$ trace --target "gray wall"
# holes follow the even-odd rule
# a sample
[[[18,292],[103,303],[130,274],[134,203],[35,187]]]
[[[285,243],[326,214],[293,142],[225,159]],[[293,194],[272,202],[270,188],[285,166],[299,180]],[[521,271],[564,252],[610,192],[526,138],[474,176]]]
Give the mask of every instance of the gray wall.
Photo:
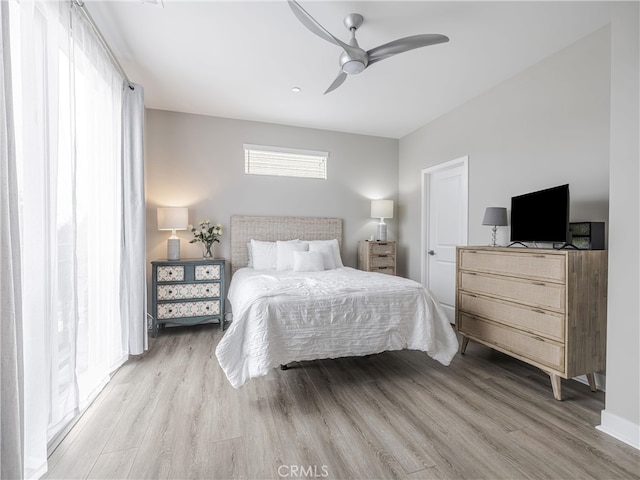
[[[612,22],[611,97],[611,123],[609,265],[607,380],[606,408],[602,413],[602,429],[640,448],[640,308],[638,297],[640,290],[639,270],[640,266],[639,242],[640,234],[640,200],[638,187],[640,183],[640,140],[639,97],[640,73],[639,3],[619,3]]]
[[[610,31],[607,27],[576,43],[400,140],[399,202],[402,208],[399,221],[401,249],[407,253],[399,266],[400,273],[419,281],[421,277],[420,251],[421,229],[421,169],[469,155],[469,244],[473,246],[490,242],[490,228],[480,225],[486,206],[503,206],[509,209],[512,196],[566,183],[570,184],[572,221],[608,221],[609,162]],[[498,243],[509,244],[509,229],[501,226],[498,233]]]
[[[221,243],[216,245],[216,255],[230,259],[229,220],[231,215],[278,215],[338,217],[344,219],[343,261],[350,266],[357,266],[357,240],[368,238],[376,229],[376,220],[369,218],[371,197],[397,200],[398,176],[398,140],[350,134],[155,110],[146,110],[147,260],[166,258],[166,243],[169,233],[157,231],[156,210],[157,206],[188,206],[191,223],[207,218],[224,226]],[[244,170],[244,143],[326,151],[330,152],[328,163],[328,180],[245,175]],[[193,236],[189,231],[176,232],[181,239],[181,258],[198,257],[201,253],[200,245],[187,243]],[[394,240],[396,232],[395,222],[389,222],[389,237]]]
[[[638,294],[640,290],[638,241],[640,237],[639,162],[639,27],[637,2],[620,2],[611,25],[579,41],[477,98],[400,140],[399,162],[400,242],[407,255],[399,271],[416,280],[420,280],[421,169],[469,154],[469,244],[486,244],[490,236],[489,227],[480,226],[485,206],[510,206],[510,196],[568,182],[571,189],[571,217],[573,221],[589,220],[607,222],[609,255],[606,408],[602,413],[602,430],[637,447],[640,443],[640,357],[640,317]],[[501,228],[499,240],[505,245],[508,240],[508,228]]]

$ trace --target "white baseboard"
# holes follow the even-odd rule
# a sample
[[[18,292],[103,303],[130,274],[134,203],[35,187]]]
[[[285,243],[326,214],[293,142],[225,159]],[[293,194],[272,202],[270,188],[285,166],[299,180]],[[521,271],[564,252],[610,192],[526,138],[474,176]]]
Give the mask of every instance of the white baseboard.
[[[640,426],[607,411],[603,410],[601,413],[601,424],[595,428],[633,447],[640,450]]]

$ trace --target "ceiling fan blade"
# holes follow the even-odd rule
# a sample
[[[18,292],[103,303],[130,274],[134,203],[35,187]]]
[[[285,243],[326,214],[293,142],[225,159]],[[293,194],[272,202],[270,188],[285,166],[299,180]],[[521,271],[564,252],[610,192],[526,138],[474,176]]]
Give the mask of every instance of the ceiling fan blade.
[[[289,5],[295,15],[305,27],[321,38],[329,42],[342,47],[346,52],[352,56],[359,55],[360,51],[352,47],[348,44],[335,37],[323,27],[307,12],[294,0],[288,0]]]
[[[372,49],[367,52],[369,59],[368,65],[372,64],[397,54],[418,48],[448,42],[449,38],[443,35],[437,34],[423,34],[403,38],[381,45]]]
[[[334,90],[344,83],[347,77],[347,74],[342,71],[341,70],[339,74],[336,78],[324,93],[325,94],[326,94]]]

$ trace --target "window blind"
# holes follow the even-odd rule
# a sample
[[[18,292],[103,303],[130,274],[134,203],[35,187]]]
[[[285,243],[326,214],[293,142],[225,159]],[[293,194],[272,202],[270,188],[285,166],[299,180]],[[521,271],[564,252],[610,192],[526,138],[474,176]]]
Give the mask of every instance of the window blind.
[[[245,144],[245,173],[255,175],[287,176],[291,177],[327,179],[327,168],[328,152],[294,149],[281,147],[263,146]]]

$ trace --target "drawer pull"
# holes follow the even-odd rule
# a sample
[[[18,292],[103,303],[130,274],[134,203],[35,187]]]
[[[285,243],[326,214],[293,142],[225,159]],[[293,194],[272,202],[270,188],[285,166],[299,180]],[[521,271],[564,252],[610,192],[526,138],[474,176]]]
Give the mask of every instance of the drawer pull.
[[[173,272],[171,271],[170,270],[168,274],[170,275],[173,275]]]
[[[168,309],[168,312],[171,313],[174,311],[172,309]]]
[[[207,292],[205,293],[209,293],[210,291],[210,290],[208,287],[205,291]]]
[[[172,290],[168,290],[168,293],[171,294],[174,292]]]

